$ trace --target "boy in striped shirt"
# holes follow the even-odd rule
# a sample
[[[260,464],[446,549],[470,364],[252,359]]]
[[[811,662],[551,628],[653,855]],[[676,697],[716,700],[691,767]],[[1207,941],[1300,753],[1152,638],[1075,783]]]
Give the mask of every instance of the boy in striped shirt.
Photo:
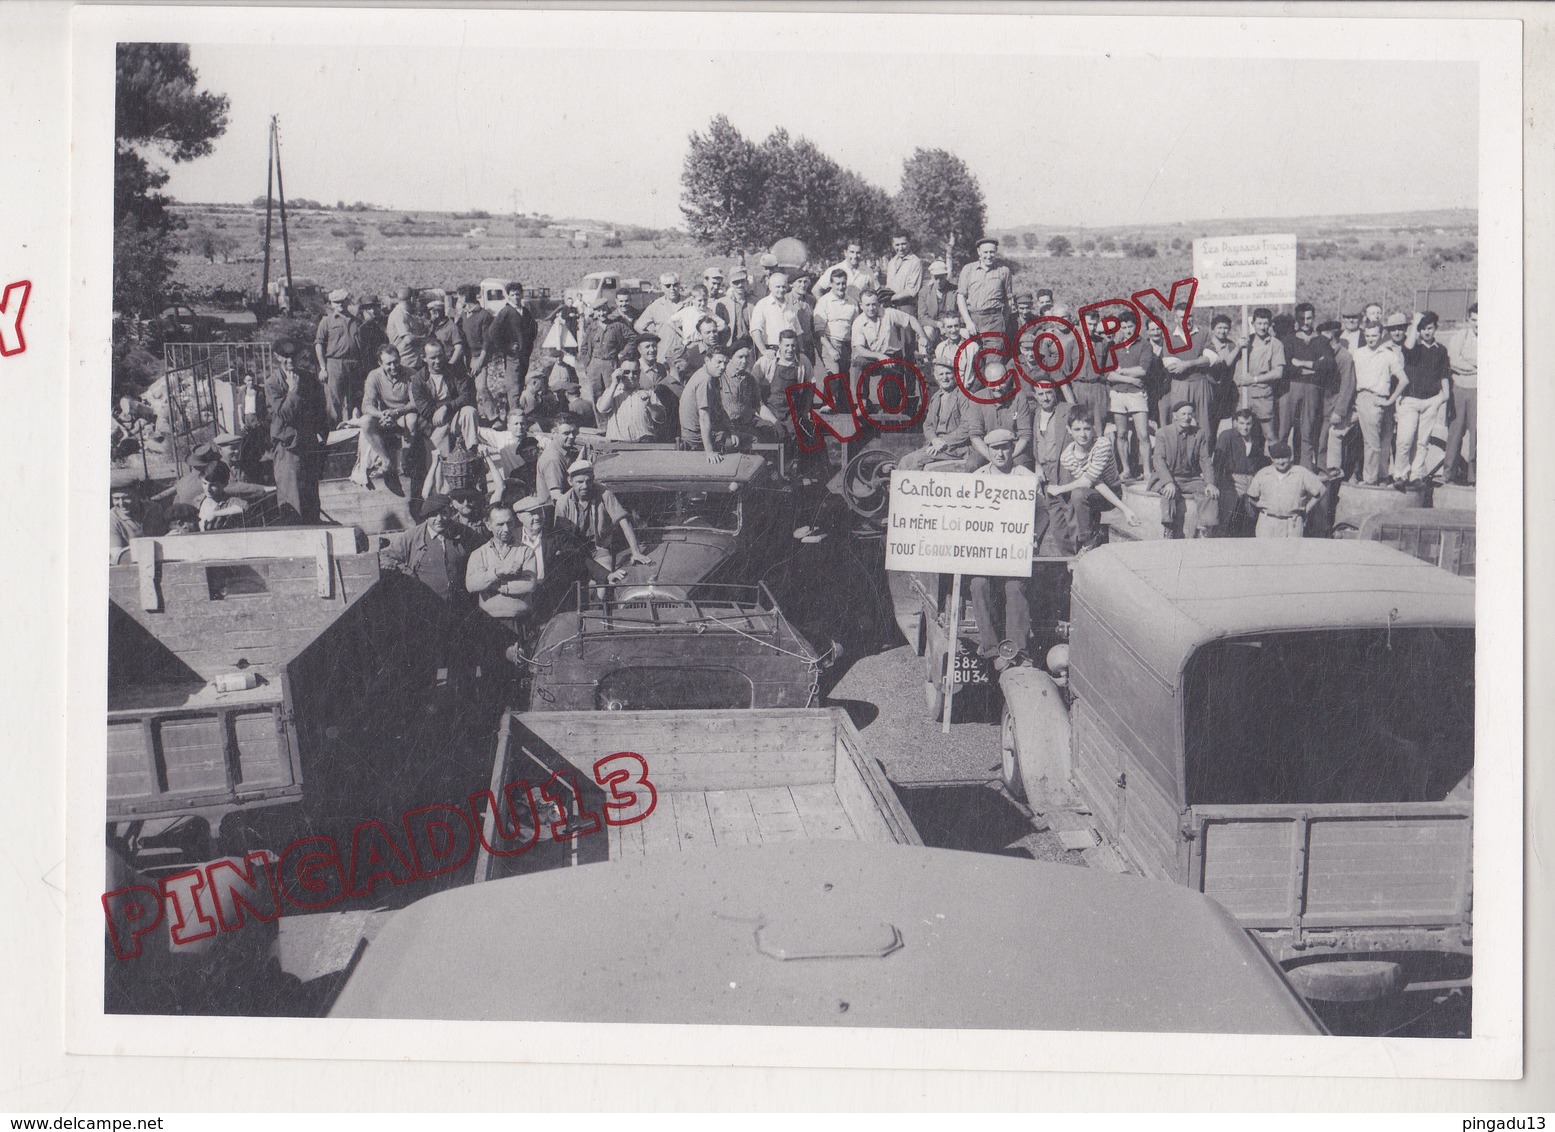
[[[1067,519],[1073,550],[1078,552],[1099,544],[1101,540],[1101,515],[1109,509],[1118,508],[1130,526],[1137,526],[1141,520],[1122,500],[1123,487],[1112,444],[1098,443],[1095,426],[1088,409],[1083,406],[1070,406],[1068,425],[1071,440],[1060,456],[1061,476],[1066,482],[1046,485],[1048,496],[1062,501],[1061,510]]]

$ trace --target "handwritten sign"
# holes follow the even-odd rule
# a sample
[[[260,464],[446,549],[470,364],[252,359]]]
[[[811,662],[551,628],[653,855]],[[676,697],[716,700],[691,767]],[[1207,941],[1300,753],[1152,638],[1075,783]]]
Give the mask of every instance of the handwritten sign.
[[[1199,305],[1249,305],[1295,303],[1297,247],[1295,234],[1277,234],[1202,238],[1193,242],[1194,273],[1199,282],[1196,300]]]
[[[885,569],[994,576],[1030,576],[1038,484],[1030,475],[978,475],[960,472],[895,471],[891,477]]]

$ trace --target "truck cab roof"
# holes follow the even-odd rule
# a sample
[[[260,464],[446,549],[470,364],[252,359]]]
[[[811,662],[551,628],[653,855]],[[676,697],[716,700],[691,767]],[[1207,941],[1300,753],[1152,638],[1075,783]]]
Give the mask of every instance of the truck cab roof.
[[[766,461],[760,456],[745,454],[726,456],[719,464],[710,464],[702,452],[638,450],[614,454],[599,461],[595,469],[595,477],[603,486],[626,489],[660,486],[675,490],[692,487],[733,490],[758,481],[766,475]]]
[[[1209,641],[1246,634],[1374,627],[1474,628],[1474,584],[1381,543],[1366,540],[1222,539],[1145,541],[1101,547],[1076,560],[1071,599],[1126,640],[1128,649],[1165,681],[1173,684],[1193,651]]]
[[[1321,1028],[1264,951],[1212,900],[1169,884],[1045,863],[909,846],[833,841],[794,841],[753,847],[707,849],[561,869],[444,892],[399,911],[369,945],[331,1012],[336,1017],[728,1024],[1318,1034]],[[566,946],[556,947],[558,920],[534,914],[537,908],[566,908]],[[513,958],[541,953],[548,956],[543,976]]]

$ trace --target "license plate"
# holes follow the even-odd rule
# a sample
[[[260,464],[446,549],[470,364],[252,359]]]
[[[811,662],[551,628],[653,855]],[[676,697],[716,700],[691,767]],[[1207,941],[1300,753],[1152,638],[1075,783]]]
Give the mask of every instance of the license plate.
[[[988,664],[974,653],[958,649],[956,654],[953,675],[955,681],[960,684],[979,684],[991,682]]]

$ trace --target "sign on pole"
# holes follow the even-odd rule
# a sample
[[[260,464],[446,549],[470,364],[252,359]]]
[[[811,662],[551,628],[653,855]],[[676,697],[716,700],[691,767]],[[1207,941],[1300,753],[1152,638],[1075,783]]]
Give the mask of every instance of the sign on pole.
[[[1031,576],[1033,532],[1038,486],[1034,476],[1018,475],[981,476],[962,472],[892,471],[885,569],[993,576]]]
[[[1194,274],[1198,281],[1195,303],[1203,306],[1293,304],[1296,300],[1297,237],[1293,234],[1211,237],[1195,240],[1193,244]]]

